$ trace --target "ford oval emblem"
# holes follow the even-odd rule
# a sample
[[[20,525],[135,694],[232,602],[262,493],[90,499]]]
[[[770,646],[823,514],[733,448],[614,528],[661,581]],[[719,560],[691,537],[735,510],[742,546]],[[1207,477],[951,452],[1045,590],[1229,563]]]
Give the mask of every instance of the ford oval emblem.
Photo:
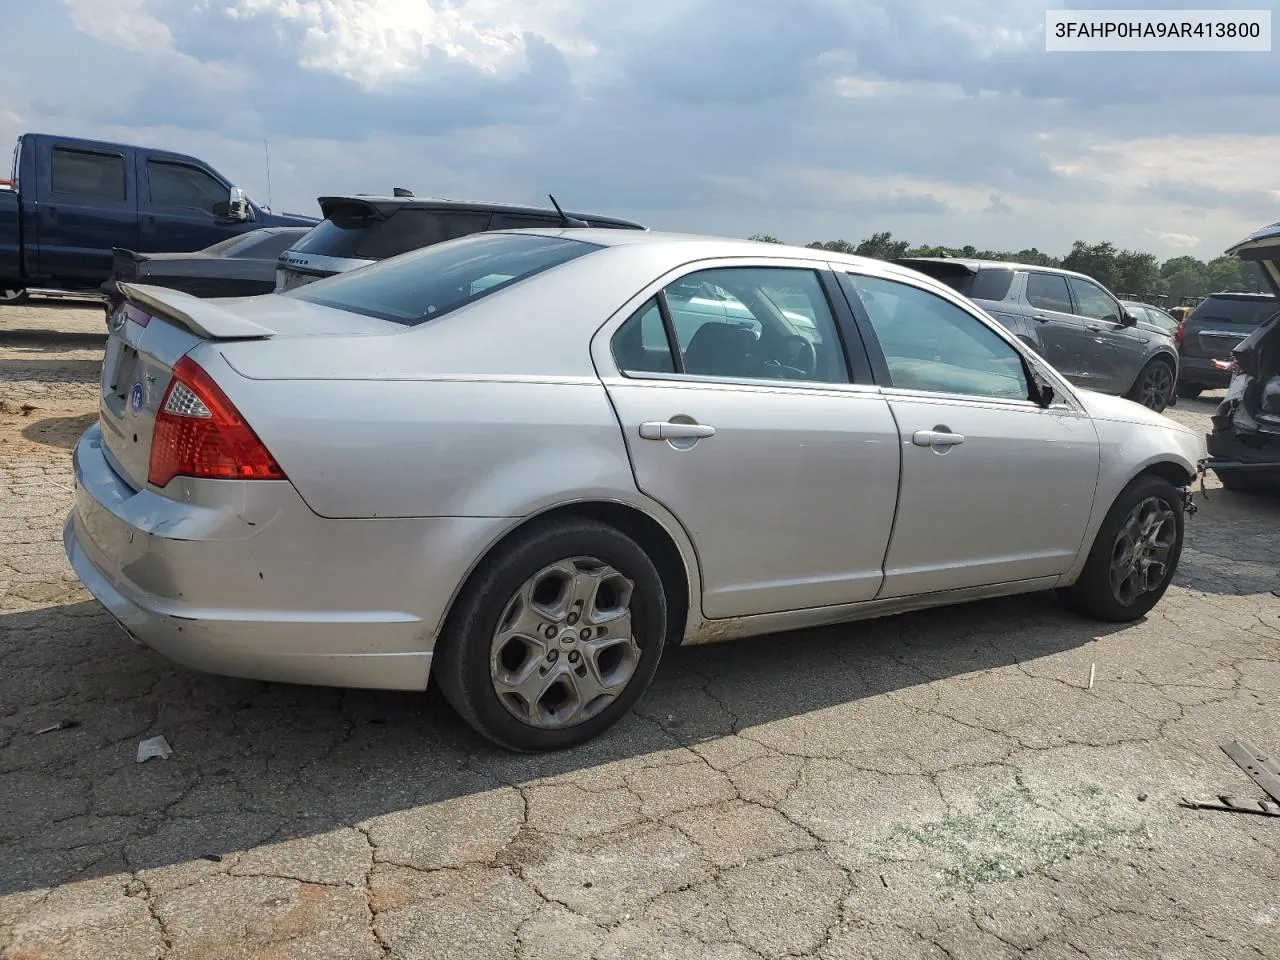
[[[145,400],[145,390],[141,382],[136,382],[131,389],[129,399],[131,411],[134,416],[138,415],[144,406]]]

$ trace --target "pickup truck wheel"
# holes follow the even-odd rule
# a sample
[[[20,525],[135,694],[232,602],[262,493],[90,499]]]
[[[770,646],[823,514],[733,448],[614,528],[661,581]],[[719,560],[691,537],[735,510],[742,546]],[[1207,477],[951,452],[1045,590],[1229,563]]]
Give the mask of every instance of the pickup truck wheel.
[[[15,288],[0,288],[0,305],[19,305],[26,302],[28,298],[28,293],[25,289]]]
[[[1162,412],[1167,406],[1174,389],[1174,370],[1171,364],[1162,358],[1154,358],[1143,368],[1128,395],[1128,399],[1136,401],[1156,412]]]

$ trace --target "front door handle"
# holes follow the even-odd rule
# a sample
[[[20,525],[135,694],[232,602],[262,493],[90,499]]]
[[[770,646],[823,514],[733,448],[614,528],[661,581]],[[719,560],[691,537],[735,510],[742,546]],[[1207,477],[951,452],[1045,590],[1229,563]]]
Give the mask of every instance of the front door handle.
[[[914,432],[912,440],[915,445],[925,447],[949,447],[961,444],[966,438],[962,435],[953,433],[945,428],[936,428],[932,430],[921,430]]]
[[[652,440],[693,439],[709,438],[715,435],[716,431],[715,427],[705,424],[670,421],[652,421],[640,423],[639,433],[642,438]]]
[[[1046,315],[1042,314],[1033,314],[1033,319],[1039,322],[1044,323],[1048,322],[1051,318]]]

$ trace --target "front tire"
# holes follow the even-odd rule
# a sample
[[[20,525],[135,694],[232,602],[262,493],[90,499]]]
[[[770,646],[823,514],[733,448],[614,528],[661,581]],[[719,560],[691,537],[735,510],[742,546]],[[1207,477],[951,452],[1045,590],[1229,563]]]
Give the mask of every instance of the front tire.
[[[1140,373],[1126,397],[1135,401],[1158,413],[1163,411],[1167,406],[1174,389],[1175,375],[1174,369],[1168,361],[1158,357],[1148,362]]]
[[[1143,618],[1164,595],[1175,572],[1183,544],[1184,512],[1181,495],[1168,480],[1153,475],[1143,475],[1131,482],[1114,502],[1098,532],[1081,576],[1074,585],[1060,592],[1066,602],[1081,612],[1106,622],[1130,622]]]
[[[640,698],[656,671],[666,634],[667,609],[662,580],[653,562],[638,544],[612,527],[587,519],[562,519],[536,525],[480,564],[458,600],[436,649],[433,671],[444,697],[465,721],[485,737],[508,750],[531,752],[564,749],[591,739],[617,722]]]
[[[1200,385],[1192,383],[1180,382],[1177,387],[1177,394],[1180,398],[1189,399],[1195,399],[1199,397],[1205,388]]]

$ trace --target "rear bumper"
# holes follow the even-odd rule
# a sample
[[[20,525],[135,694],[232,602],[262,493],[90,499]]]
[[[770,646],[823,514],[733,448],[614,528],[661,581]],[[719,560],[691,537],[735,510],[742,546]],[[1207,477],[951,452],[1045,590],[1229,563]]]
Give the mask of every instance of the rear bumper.
[[[116,474],[103,455],[100,429],[95,426],[78,443],[75,453],[76,503],[63,531],[66,554],[79,579],[133,638],[173,661],[201,671],[263,680],[332,686],[422,690],[427,684],[437,626],[472,558],[498,534],[502,521],[446,518],[389,522],[326,520],[309,511],[287,481],[193,481],[191,496],[181,503],[146,490],[134,491]]]
[[[1180,359],[1180,364],[1178,380],[1182,383],[1193,383],[1209,388],[1222,388],[1229,385],[1231,378],[1231,374],[1214,366],[1214,360],[1210,358],[1183,355]]]

